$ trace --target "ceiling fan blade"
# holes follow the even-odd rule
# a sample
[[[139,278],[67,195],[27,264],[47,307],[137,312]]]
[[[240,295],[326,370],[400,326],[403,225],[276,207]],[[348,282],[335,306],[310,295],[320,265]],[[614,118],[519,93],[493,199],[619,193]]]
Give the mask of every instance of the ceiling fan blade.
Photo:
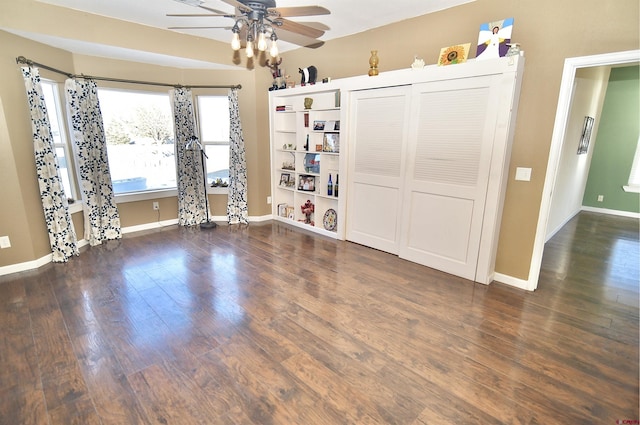
[[[234,17],[234,15],[222,14],[167,14],[164,16],[171,17]]]
[[[281,24],[277,26],[277,34],[280,34],[279,29],[286,31],[299,34],[311,38],[318,38],[325,34],[323,30],[318,29],[296,22],[284,19],[277,19]]]
[[[304,16],[323,15],[327,15],[331,13],[328,9],[320,6],[300,6],[298,7],[278,7],[268,10],[270,11],[274,11],[282,17],[295,17]]]
[[[298,23],[319,30],[325,31],[330,30],[330,27],[323,23],[319,22],[295,21]]]
[[[252,10],[251,8],[243,4],[236,0],[222,0],[223,2],[228,4],[242,11],[247,12],[251,12]]]
[[[300,46],[314,49],[320,47],[324,44],[324,41],[319,40],[301,35],[297,33],[281,30],[277,32],[279,40],[295,44]]]
[[[168,29],[174,30],[195,29],[221,29],[230,30],[233,28],[229,26],[175,26],[173,27],[168,27]]]

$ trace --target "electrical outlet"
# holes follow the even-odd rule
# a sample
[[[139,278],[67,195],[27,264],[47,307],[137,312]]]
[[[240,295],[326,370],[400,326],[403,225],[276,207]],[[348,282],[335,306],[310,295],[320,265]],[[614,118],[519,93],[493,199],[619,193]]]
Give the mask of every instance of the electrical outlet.
[[[267,198],[267,204],[271,204],[272,202],[272,198],[273,197],[269,196]]]
[[[157,202],[153,202],[153,210],[159,210],[159,203]]]
[[[604,198],[604,196],[602,195],[598,195],[597,200],[599,202],[603,202]]]
[[[9,236],[3,236],[1,237],[0,238],[0,247],[1,249],[10,248],[11,246]]]

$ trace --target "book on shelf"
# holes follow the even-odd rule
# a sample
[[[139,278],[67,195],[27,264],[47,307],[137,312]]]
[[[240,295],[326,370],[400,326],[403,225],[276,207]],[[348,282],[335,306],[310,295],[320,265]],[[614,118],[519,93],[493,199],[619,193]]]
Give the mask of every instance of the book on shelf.
[[[293,111],[293,106],[291,105],[277,105],[276,107],[276,111],[278,112],[289,111]]]

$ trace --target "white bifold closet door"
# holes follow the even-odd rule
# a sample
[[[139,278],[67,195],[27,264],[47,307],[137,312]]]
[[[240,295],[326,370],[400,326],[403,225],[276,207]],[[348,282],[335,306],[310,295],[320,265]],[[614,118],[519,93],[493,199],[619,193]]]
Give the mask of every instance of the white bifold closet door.
[[[398,255],[400,236],[400,218],[402,211],[402,187],[404,176],[409,119],[410,86],[354,91],[350,97],[348,141],[349,145],[346,238],[351,241]]]
[[[489,76],[485,76],[413,85],[411,112],[412,118],[409,132],[406,177],[403,187],[403,203],[401,225],[400,257],[472,280],[476,280],[476,270],[481,242],[484,214],[496,214],[496,211],[485,211],[485,204],[490,177],[492,156],[500,96],[500,79]]]

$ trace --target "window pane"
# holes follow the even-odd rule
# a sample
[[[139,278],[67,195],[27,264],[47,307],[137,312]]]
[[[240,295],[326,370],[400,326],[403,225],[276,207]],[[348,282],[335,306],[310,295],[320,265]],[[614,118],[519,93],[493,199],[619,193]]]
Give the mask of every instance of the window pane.
[[[66,144],[66,139],[61,132],[61,117],[60,104],[58,100],[56,84],[50,81],[41,81],[42,89],[48,116],[50,123],[56,158],[59,169],[59,175],[61,179],[66,198],[74,198],[74,192],[72,189],[70,171],[68,167],[68,162]]]
[[[209,142],[215,141],[228,143],[229,137],[229,115],[228,98],[225,96],[198,96],[198,100],[199,122],[202,141]]]
[[[72,197],[72,192],[70,184],[70,180],[69,171],[67,164],[67,159],[65,153],[65,149],[62,147],[56,147],[55,149],[60,172],[60,175],[62,182],[64,188],[65,194],[68,198]]]
[[[109,164],[115,194],[142,191],[176,188],[175,157],[173,138],[173,125],[169,95],[165,94],[98,89],[100,105],[104,123]]]
[[[42,82],[42,88],[48,115],[51,127],[52,135],[55,144],[59,144],[63,143],[61,138],[60,129],[60,123],[58,111],[58,105],[57,98],[54,93],[54,84],[47,82]]]
[[[229,159],[229,145],[205,145],[205,152],[208,157],[206,160],[207,178],[209,185],[213,184],[218,178],[228,185],[229,180],[229,171],[228,167]]]

